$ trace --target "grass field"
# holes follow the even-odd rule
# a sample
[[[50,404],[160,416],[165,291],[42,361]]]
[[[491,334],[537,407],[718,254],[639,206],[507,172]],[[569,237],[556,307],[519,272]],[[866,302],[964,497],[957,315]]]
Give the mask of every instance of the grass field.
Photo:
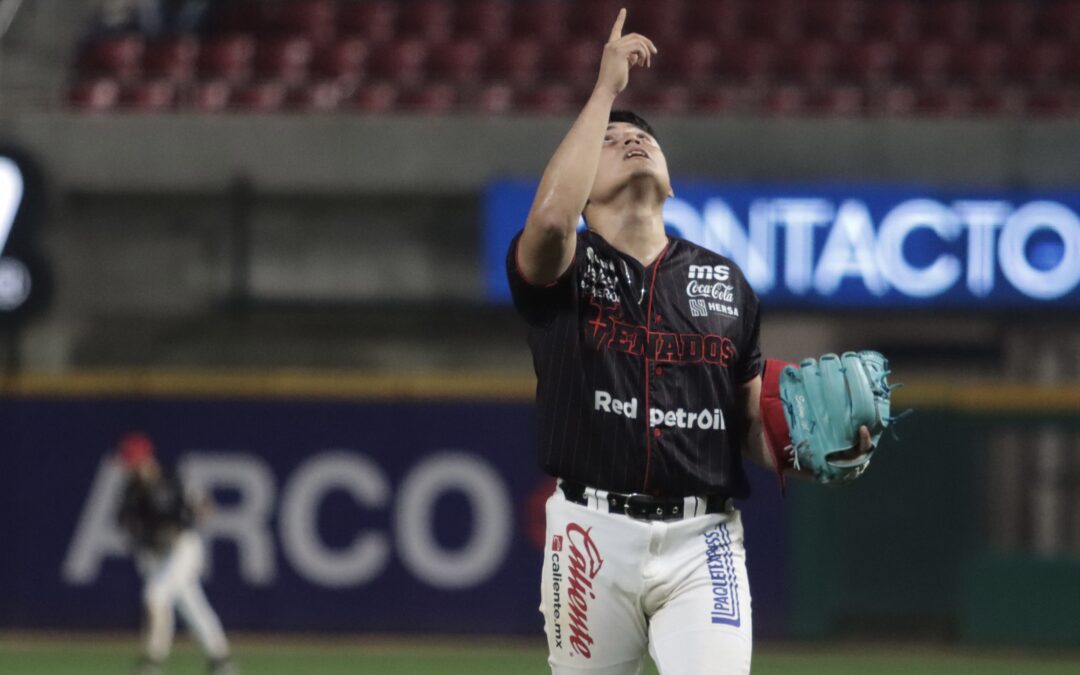
[[[542,643],[525,641],[509,644],[465,638],[455,641],[444,638],[429,640],[348,639],[240,638],[234,642],[237,663],[243,675],[548,675]],[[1080,654],[985,651],[917,645],[803,647],[763,644],[755,651],[754,675],[1077,675],[1080,671]],[[76,638],[0,635],[0,675],[124,675],[131,671],[136,648],[135,638],[81,636]],[[197,675],[205,672],[203,661],[191,645],[182,641],[169,664],[168,675]],[[656,672],[650,665],[645,672],[650,675]]]

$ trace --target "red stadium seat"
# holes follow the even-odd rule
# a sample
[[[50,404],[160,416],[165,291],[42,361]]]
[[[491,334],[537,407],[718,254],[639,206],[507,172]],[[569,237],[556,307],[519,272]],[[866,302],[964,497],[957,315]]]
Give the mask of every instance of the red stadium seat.
[[[397,31],[399,3],[389,0],[368,0],[363,2],[344,2],[338,6],[338,34],[360,36],[372,44],[385,42],[393,38]]]
[[[694,111],[703,114],[729,114],[746,112],[757,107],[755,98],[758,90],[726,86],[715,86],[698,90],[693,96],[691,105]]]
[[[638,32],[647,36],[657,45],[658,49],[666,49],[671,47],[683,38],[681,30],[684,20],[684,0],[665,0],[661,3],[654,0],[633,0],[627,4],[628,16],[624,32]],[[607,32],[601,32],[597,38],[602,41],[606,38]],[[610,23],[607,30],[610,31]]]
[[[747,83],[762,83],[770,81],[775,75],[778,64],[777,46],[773,42],[759,40],[734,44],[729,48],[727,56],[722,58],[721,68],[726,75],[736,81]]]
[[[954,70],[959,81],[980,87],[989,87],[1003,82],[1006,78],[1010,55],[1010,51],[1004,44],[995,42],[980,42],[956,50]]]
[[[843,53],[840,68],[845,79],[864,86],[878,86],[892,81],[895,75],[897,63],[897,50],[894,43],[882,40],[876,40],[851,46]]]
[[[891,85],[870,91],[867,98],[867,108],[870,113],[881,116],[891,117],[910,116],[916,108],[917,96],[913,88],[905,85]]]
[[[573,110],[575,101],[572,89],[566,84],[547,84],[536,88],[522,92],[518,95],[519,107],[527,111],[548,114],[567,114]]]
[[[762,0],[748,4],[745,25],[749,35],[759,38],[784,43],[791,43],[803,37],[805,30],[805,20],[806,4],[801,0]]]
[[[617,0],[576,0],[571,3],[570,25],[572,33],[581,38],[597,40],[602,44],[609,34],[621,6]],[[631,19],[628,14],[627,24],[624,30],[624,34],[637,31],[630,24]]]
[[[508,112],[515,107],[515,94],[513,88],[505,84],[492,84],[484,87],[477,93],[473,106],[484,113],[493,114],[500,114]]]
[[[806,98],[806,113],[817,116],[837,116],[846,117],[861,116],[866,110],[865,90],[860,87],[848,86],[836,86],[812,91]]]
[[[793,116],[800,115],[805,111],[806,103],[806,92],[802,87],[791,85],[779,85],[766,91],[761,103],[762,112],[770,115],[783,116]]]
[[[227,109],[231,101],[233,90],[228,82],[221,80],[208,80],[196,83],[192,92],[190,104],[195,110],[202,112],[219,112]]]
[[[370,69],[373,76],[384,79],[393,80],[402,85],[414,85],[423,80],[425,76],[428,56],[428,44],[422,40],[416,38],[412,38],[390,43],[375,49],[372,54]]]
[[[416,37],[435,44],[446,39],[453,33],[455,17],[454,4],[448,0],[414,0],[401,4],[399,20],[399,34],[405,36]]]
[[[1053,85],[1061,81],[1065,68],[1067,50],[1061,43],[1052,41],[1040,41],[1021,48],[1012,62],[1014,80],[1025,87],[1044,88]]]
[[[974,115],[986,117],[1009,116],[1022,114],[1025,108],[1026,98],[1023,89],[1002,87],[976,91],[971,98],[971,111]]]
[[[177,85],[172,80],[147,80],[132,85],[122,90],[120,102],[124,107],[143,112],[159,112],[171,110],[176,107],[178,99]]]
[[[940,0],[925,4],[923,15],[922,37],[956,43],[971,41],[976,35],[981,19],[979,3],[968,0]]]
[[[789,56],[783,72],[791,81],[813,87],[817,87],[827,83],[834,79],[837,66],[837,51],[832,43],[820,40],[790,46],[787,50]]]
[[[1080,0],[1057,0],[1040,4],[1041,11],[1037,21],[1037,29],[1040,37],[1062,40],[1071,43],[1075,43],[1080,40]]]
[[[338,109],[346,97],[347,89],[339,80],[323,80],[309,83],[296,88],[289,92],[286,101],[289,108],[305,111],[332,111]]]
[[[399,95],[398,87],[388,83],[377,83],[359,89],[353,97],[351,103],[354,108],[361,111],[371,113],[385,113],[393,111],[397,106]]]
[[[322,77],[336,80],[344,85],[353,84],[360,81],[366,75],[369,52],[368,44],[361,38],[355,36],[342,38],[320,49],[315,53],[312,63],[312,71]]]
[[[290,84],[296,84],[306,79],[314,53],[313,46],[307,38],[296,36],[269,40],[258,43],[256,55],[256,72],[263,78],[278,79]]]
[[[595,82],[603,49],[602,44],[595,40],[581,38],[549,50],[548,57],[544,65],[544,75],[549,80],[569,84],[574,87],[582,87]],[[635,86],[647,86],[649,78],[640,68],[633,74]]]
[[[740,0],[688,0],[684,14],[683,32],[688,36],[703,38],[715,42],[726,43],[744,38],[745,4]]]
[[[244,33],[261,34],[273,30],[277,12],[283,8],[282,3],[274,3],[263,0],[225,0],[214,4],[210,12],[209,24],[213,26],[216,31],[224,33]]]
[[[397,103],[400,110],[438,114],[445,114],[452,111],[456,107],[458,99],[458,92],[453,86],[443,83],[432,83],[403,92]]]
[[[521,39],[536,40],[544,42],[560,43],[567,39],[570,25],[569,16],[569,3],[562,0],[523,0],[513,3],[513,33]],[[602,33],[599,39],[603,39],[608,33]]]
[[[634,107],[645,111],[666,114],[683,114],[691,108],[691,92],[686,86],[678,84],[670,84],[656,87],[641,93],[636,100]]]
[[[457,17],[457,34],[462,37],[466,37],[489,43],[495,43],[508,39],[511,33],[512,4],[503,0],[467,0],[458,6]]]
[[[953,53],[950,45],[942,42],[921,42],[917,44],[905,45],[905,50],[900,57],[899,68],[900,74],[907,82],[924,87],[934,87],[942,85],[949,80],[953,63]]]
[[[810,36],[837,42],[852,42],[862,37],[867,12],[866,3],[861,0],[818,0],[807,14],[806,19],[807,31]]]
[[[945,87],[924,90],[918,93],[916,102],[915,113],[919,115],[937,117],[958,117],[970,114],[972,110],[973,98],[972,90],[965,87]]]
[[[145,75],[154,78],[163,78],[178,82],[187,82],[194,78],[196,70],[199,51],[199,41],[189,35],[179,37],[162,39],[147,44],[142,61],[142,68]]]
[[[1077,110],[1077,92],[1067,89],[1055,88],[1055,89],[1033,92],[1028,97],[1026,105],[1027,115],[1039,117],[1065,117],[1074,115]]]
[[[220,79],[236,82],[248,79],[252,73],[255,51],[255,42],[249,35],[235,35],[212,39],[204,43],[199,53],[198,68],[201,78]]]
[[[284,108],[288,88],[284,82],[269,81],[246,85],[236,90],[230,102],[231,107],[238,110],[250,112],[277,112]]]
[[[713,41],[705,38],[692,38],[685,41],[676,42],[664,49],[663,54],[658,54],[654,65],[666,80],[700,84],[715,81],[719,54]]]
[[[110,77],[123,81],[131,80],[138,77],[141,71],[141,63],[145,47],[144,39],[140,36],[131,34],[103,38],[89,45],[82,58],[81,69],[85,74]]]
[[[120,86],[115,80],[104,78],[96,78],[96,79],[80,81],[73,85],[68,92],[68,101],[70,105],[81,110],[93,112],[113,110],[119,102],[120,96]]]
[[[541,72],[543,49],[538,41],[520,38],[492,48],[488,54],[487,65],[489,78],[507,82],[519,87],[533,84],[539,79]]]
[[[1011,43],[1027,43],[1033,34],[1036,15],[1036,5],[1028,0],[1000,0],[986,5],[982,10],[982,24],[980,32],[981,37],[993,39]]]
[[[906,43],[916,41],[920,35],[922,20],[921,6],[913,0],[881,0],[869,4],[868,9],[866,32],[868,36],[890,41]]]
[[[485,71],[486,51],[482,43],[475,39],[467,38],[447,43],[435,48],[432,52],[429,63],[429,71],[433,77],[458,84],[466,84],[478,82],[482,78]]]
[[[302,35],[316,44],[324,44],[333,38],[336,30],[335,25],[337,17],[337,4],[332,0],[292,0],[285,3],[278,18],[279,28],[284,34]]]

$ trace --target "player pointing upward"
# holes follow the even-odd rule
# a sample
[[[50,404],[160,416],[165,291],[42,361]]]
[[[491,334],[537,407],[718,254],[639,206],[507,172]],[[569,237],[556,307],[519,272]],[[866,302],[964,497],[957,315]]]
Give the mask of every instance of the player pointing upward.
[[[758,299],[737,266],[727,258],[665,233],[661,208],[673,192],[664,154],[650,125],[633,113],[612,110],[614,98],[627,86],[631,67],[649,67],[658,50],[646,36],[621,33],[627,13],[621,10],[605,46],[595,89],[545,170],[523,231],[512,243],[506,263],[515,306],[530,326],[529,342],[538,379],[539,454],[542,467],[560,481],[548,504],[542,606],[553,674],[630,675],[639,672],[647,646],[663,675],[748,674],[752,644],[750,599],[740,516],[732,503],[750,492],[741,461],[744,453],[771,467],[787,465],[764,441],[758,403],[761,385]],[[581,213],[589,227],[575,232]],[[859,448],[870,450],[864,428]]]

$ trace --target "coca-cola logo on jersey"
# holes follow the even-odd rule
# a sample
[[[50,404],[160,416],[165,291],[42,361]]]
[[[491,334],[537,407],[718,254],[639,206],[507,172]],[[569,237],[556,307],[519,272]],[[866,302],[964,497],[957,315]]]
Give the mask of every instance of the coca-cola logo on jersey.
[[[716,282],[711,284],[692,280],[687,285],[686,292],[689,297],[700,298],[706,298],[724,302],[734,302],[734,286],[720,282]]]
[[[565,537],[556,534],[552,540],[551,568],[553,636],[556,648],[563,649],[563,590],[565,590],[565,605],[569,638],[570,653],[587,659],[591,658],[591,648],[594,642],[589,625],[589,603],[597,598],[592,585],[604,562],[597,545],[591,536],[591,528],[587,529],[576,523],[571,523],[567,525]],[[565,554],[568,558],[567,565],[568,569],[564,587],[562,556],[565,541]]]

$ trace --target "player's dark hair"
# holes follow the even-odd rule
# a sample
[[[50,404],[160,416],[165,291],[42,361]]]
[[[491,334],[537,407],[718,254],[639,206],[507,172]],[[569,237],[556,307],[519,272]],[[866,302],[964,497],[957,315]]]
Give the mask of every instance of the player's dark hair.
[[[612,110],[609,116],[609,124],[618,122],[630,124],[646,132],[655,139],[658,138],[653,128],[647,121],[637,114],[628,110]]]

